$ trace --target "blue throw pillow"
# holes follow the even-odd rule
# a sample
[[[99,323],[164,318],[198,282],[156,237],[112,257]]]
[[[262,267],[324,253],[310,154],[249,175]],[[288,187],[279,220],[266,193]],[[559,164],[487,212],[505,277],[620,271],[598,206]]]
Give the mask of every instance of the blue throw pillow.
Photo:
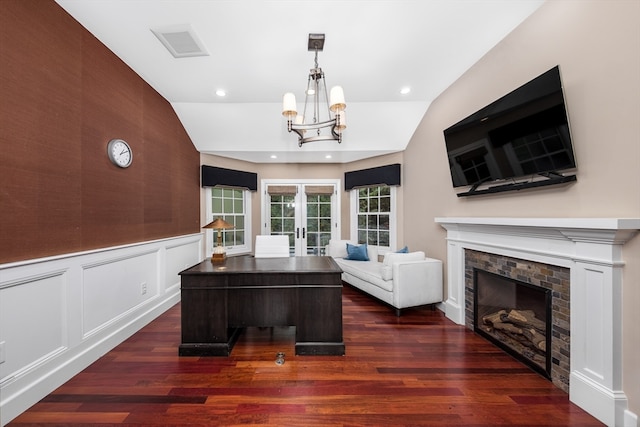
[[[408,246],[405,246],[405,247],[395,252],[398,253],[409,253]]]
[[[347,243],[347,258],[345,258],[349,260],[364,261],[369,261],[367,250],[367,244],[363,244],[358,246]]]

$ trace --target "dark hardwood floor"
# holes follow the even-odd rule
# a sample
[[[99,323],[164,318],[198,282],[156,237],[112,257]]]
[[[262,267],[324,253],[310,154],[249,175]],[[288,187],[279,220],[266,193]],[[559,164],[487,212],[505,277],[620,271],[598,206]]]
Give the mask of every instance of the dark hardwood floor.
[[[443,313],[425,308],[410,310],[398,319],[391,309],[345,285],[343,295],[346,356],[294,356],[294,328],[248,328],[240,338],[230,357],[178,357],[177,347],[180,342],[180,308],[178,304],[14,420],[10,425],[148,425],[185,425],[338,426],[413,426],[436,425],[497,426],[593,426],[602,424],[569,401],[567,395],[551,383],[472,332],[446,319]],[[278,352],[285,352],[285,363],[277,366],[275,359]]]

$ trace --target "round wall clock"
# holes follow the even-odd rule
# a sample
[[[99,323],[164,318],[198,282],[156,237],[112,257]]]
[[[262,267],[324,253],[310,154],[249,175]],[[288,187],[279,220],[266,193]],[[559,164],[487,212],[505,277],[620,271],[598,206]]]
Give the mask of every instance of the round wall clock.
[[[108,156],[112,163],[121,168],[126,168],[130,166],[132,162],[133,154],[130,147],[128,143],[121,139],[112,139],[108,144],[107,150]]]

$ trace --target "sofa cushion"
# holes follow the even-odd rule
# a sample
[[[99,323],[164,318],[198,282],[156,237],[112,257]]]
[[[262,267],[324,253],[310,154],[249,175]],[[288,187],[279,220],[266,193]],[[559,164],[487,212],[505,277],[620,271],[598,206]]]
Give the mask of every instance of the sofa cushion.
[[[377,262],[379,262],[378,255],[378,248],[377,246],[373,246],[367,245],[367,253],[369,260]]]
[[[409,253],[408,246],[404,246],[403,248],[396,251],[396,253]]]
[[[381,275],[382,279],[388,281],[393,279],[393,262],[414,261],[419,261],[425,259],[425,254],[421,251],[417,251],[409,253],[405,252],[388,252],[385,254],[383,262],[381,268]]]
[[[367,244],[363,244],[358,246],[348,243],[346,245],[347,255],[346,259],[350,260],[359,261],[369,261],[369,258],[367,250]]]
[[[380,273],[381,269],[381,263],[370,261],[366,262],[343,259],[337,259],[336,261],[340,267],[344,272],[389,292],[393,292],[393,281],[387,281],[383,280]]]
[[[381,275],[382,279],[387,281],[392,280],[392,266],[390,265],[381,265]]]
[[[414,251],[416,252],[404,253],[387,252],[384,257],[383,264],[385,266],[392,266],[393,262],[414,261],[424,260],[426,256],[424,252],[420,251]]]
[[[329,243],[329,255],[334,258],[346,258],[348,254],[347,255],[346,243],[353,244],[353,242],[349,240],[336,240],[332,239]]]

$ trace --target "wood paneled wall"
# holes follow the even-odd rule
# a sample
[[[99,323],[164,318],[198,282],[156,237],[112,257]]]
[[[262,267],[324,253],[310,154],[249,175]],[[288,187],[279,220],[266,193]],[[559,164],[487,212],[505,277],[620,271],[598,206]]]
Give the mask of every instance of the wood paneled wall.
[[[30,259],[199,232],[199,155],[168,102],[52,0],[1,0],[0,8],[0,263]],[[113,138],[121,138],[130,143],[134,154],[132,167],[120,169],[109,162],[106,152],[107,142]]]

